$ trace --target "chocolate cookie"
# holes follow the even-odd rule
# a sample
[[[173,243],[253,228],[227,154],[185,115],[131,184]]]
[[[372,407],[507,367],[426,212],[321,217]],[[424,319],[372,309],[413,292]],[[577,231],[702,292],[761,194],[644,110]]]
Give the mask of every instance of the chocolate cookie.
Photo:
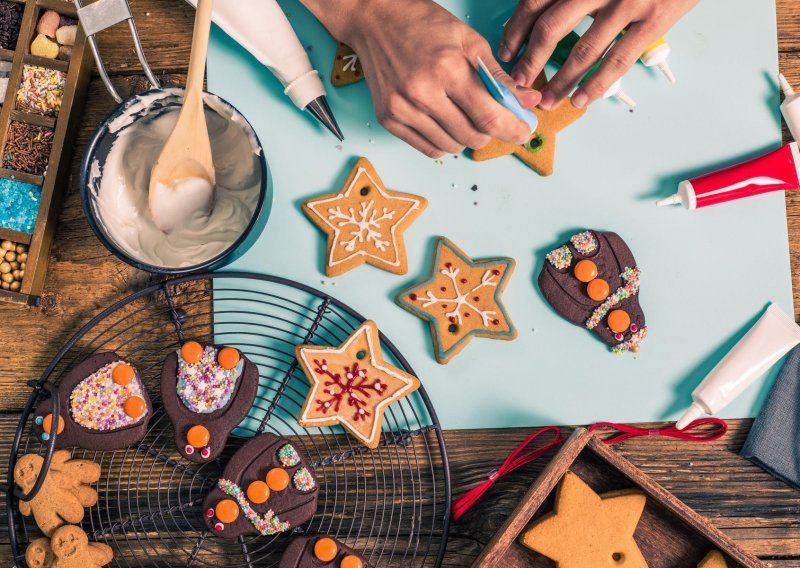
[[[644,314],[639,303],[638,295],[640,280],[640,270],[627,244],[615,233],[586,230],[573,236],[568,242],[548,253],[538,279],[541,292],[554,309],[567,320],[592,331],[604,342],[612,347],[612,353],[621,353],[638,350],[647,333]]]
[[[364,558],[339,541],[327,536],[308,536],[294,538],[283,554],[278,568],[369,568],[369,565]]]
[[[319,489],[313,470],[303,457],[287,439],[267,433],[255,437],[236,452],[226,466],[220,479],[205,499],[203,505],[206,523],[212,533],[227,538],[236,538],[242,535],[260,535],[269,536],[287,531],[311,519],[316,512]]]
[[[246,417],[254,402],[258,387],[259,377],[257,366],[235,348],[211,345],[203,346],[194,341],[187,341],[182,348],[166,357],[161,376],[161,394],[165,410],[173,425],[175,432],[175,443],[182,456],[195,463],[204,463],[218,456],[223,450],[230,432]]]
[[[141,441],[146,434],[153,411],[150,399],[135,366],[115,353],[101,353],[88,358],[67,374],[57,385],[59,408],[56,448],[77,446],[85,449],[107,451],[125,448]],[[49,440],[53,420],[52,409],[52,399],[39,402],[34,413],[34,435],[44,442]]]

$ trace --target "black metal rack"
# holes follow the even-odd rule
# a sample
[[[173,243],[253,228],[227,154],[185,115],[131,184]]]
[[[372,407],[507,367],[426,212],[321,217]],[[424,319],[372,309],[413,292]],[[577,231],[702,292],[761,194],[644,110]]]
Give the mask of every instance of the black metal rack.
[[[230,541],[207,534],[200,509],[203,499],[221,473],[228,458],[253,434],[272,431],[291,438],[314,466],[321,491],[317,515],[293,532],[304,534],[331,534],[363,553],[372,566],[440,566],[447,541],[451,489],[447,455],[441,428],[424,388],[387,408],[381,446],[371,451],[340,430],[331,428],[303,429],[295,422],[309,386],[293,355],[296,344],[338,345],[365,319],[343,303],[313,288],[279,277],[233,272],[180,277],[146,288],[112,305],[83,326],[62,348],[36,383],[23,411],[12,446],[6,492],[10,538],[17,565],[23,567],[25,546],[40,534],[32,518],[19,515],[18,500],[33,497],[20,494],[13,484],[13,466],[19,456],[32,452],[44,453],[47,466],[57,436],[44,445],[31,435],[32,409],[73,366],[96,352],[113,351],[136,364],[155,406],[146,439],[133,447],[108,453],[73,449],[73,456],[97,461],[102,466],[98,504],[87,510],[82,526],[92,539],[112,545],[115,566],[194,566],[237,567],[276,566],[290,536],[251,537]],[[174,447],[172,427],[160,404],[159,379],[162,360],[185,339],[234,345],[259,366],[260,389],[252,411],[230,439],[221,458],[200,466],[184,461]],[[382,346],[387,360],[413,373],[409,364],[390,341],[382,336]]]

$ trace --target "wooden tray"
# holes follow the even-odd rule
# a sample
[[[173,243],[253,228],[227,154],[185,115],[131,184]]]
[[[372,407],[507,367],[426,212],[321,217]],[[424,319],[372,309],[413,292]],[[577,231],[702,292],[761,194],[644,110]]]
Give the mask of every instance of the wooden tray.
[[[695,568],[708,552],[716,548],[725,555],[729,567],[766,568],[759,560],[746,553],[711,524],[594,436],[585,429],[577,429],[534,483],[519,504],[473,564],[473,568],[513,568],[518,567],[551,568],[557,565],[553,561],[525,547],[519,542],[518,537],[530,522],[552,511],[554,502],[554,490],[566,471],[572,471],[599,493],[629,488],[638,488],[647,495],[647,504],[634,536],[650,568]]]
[[[20,291],[14,292],[0,289],[0,300],[23,304],[36,305],[43,289],[50,249],[53,240],[64,193],[68,185],[75,138],[84,104],[92,66],[91,55],[82,26],[78,25],[78,31],[70,61],[41,58],[30,54],[30,44],[36,36],[36,28],[41,12],[50,9],[77,20],[77,7],[69,0],[11,0],[25,6],[16,50],[0,49],[0,59],[13,61],[9,84],[0,116],[0,149],[4,149],[10,122],[15,121],[54,128],[53,144],[45,176],[39,176],[0,168],[0,178],[9,178],[41,186],[41,198],[33,234],[0,228],[0,240],[8,240],[28,246],[28,257]],[[14,109],[15,96],[26,63],[67,72],[61,108],[56,119],[20,111]]]

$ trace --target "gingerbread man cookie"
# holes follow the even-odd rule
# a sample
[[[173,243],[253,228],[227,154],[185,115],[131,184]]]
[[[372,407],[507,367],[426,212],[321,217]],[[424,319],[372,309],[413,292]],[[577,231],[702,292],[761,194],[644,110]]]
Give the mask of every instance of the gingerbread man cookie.
[[[335,86],[343,86],[355,83],[363,79],[363,69],[359,58],[352,48],[341,42],[337,42],[337,47],[331,74],[331,83]]]
[[[90,543],[85,532],[77,526],[63,526],[55,531],[50,540],[50,544],[55,560],[52,568],[100,568],[110,563],[113,558],[113,552],[110,546],[102,543]]]
[[[396,295],[396,303],[405,309],[429,322],[434,342],[435,355],[439,363],[446,363],[466,346],[473,336],[512,341],[516,336],[516,331],[500,299],[516,263],[512,258],[497,258],[477,261],[473,260],[446,238],[440,236],[436,243],[433,266],[430,276],[424,281],[413,285]]]
[[[98,481],[100,477],[100,465],[88,460],[71,459],[69,450],[58,450],[53,453],[49,469],[38,493],[29,501],[20,500],[19,505],[20,512],[27,517],[32,514],[41,531],[48,536],[56,529],[68,523],[80,523],[84,516],[84,508],[92,506],[97,502],[97,491],[87,485]],[[26,454],[19,459],[14,468],[14,481],[26,495],[33,488],[41,472],[44,457],[33,454]]]
[[[722,554],[718,550],[713,550],[706,555],[702,561],[698,564],[698,568],[728,568],[727,562]]]
[[[25,556],[25,562],[28,568],[52,568],[55,558],[52,551],[49,538],[44,537],[33,540],[26,549]]]
[[[336,539],[326,536],[306,536],[294,538],[283,554],[278,568],[315,568],[323,566],[327,568],[369,568],[367,561],[352,549]]]
[[[379,446],[384,411],[387,406],[405,397],[419,388],[420,383],[417,378],[385,362],[382,357],[379,332],[374,322],[366,321],[339,347],[324,347],[304,345],[296,347],[296,356],[311,385],[311,387],[297,423],[304,427],[319,427],[340,424],[370,449]]]
[[[396,274],[405,274],[408,269],[403,233],[427,206],[427,200],[421,197],[387,190],[369,160],[362,157],[356,163],[340,191],[308,200],[302,206],[304,213],[328,236],[325,270],[326,275],[330,277],[337,276],[362,264],[367,263]]]
[[[556,107],[546,111],[536,107],[532,109],[538,119],[538,124],[535,131],[525,144],[520,145],[493,139],[483,148],[472,150],[472,160],[483,161],[513,154],[541,175],[546,176],[552,175],[554,168],[556,140],[556,134],[580,118],[586,112],[586,108],[581,109],[575,108],[569,97]],[[540,89],[547,81],[543,74],[534,83],[534,88]]]
[[[633,537],[646,503],[645,494],[635,490],[616,491],[598,495],[574,473],[567,471],[556,490],[556,499],[553,512],[535,521],[523,532],[520,540],[523,545],[553,560],[558,568],[647,568],[647,563]]]

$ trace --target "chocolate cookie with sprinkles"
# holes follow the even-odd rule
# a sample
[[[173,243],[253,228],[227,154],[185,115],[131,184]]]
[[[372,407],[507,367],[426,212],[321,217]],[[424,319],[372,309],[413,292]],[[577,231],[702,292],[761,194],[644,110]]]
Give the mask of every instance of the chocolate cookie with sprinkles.
[[[55,448],[63,448],[76,446],[84,449],[107,451],[125,448],[141,441],[145,436],[153,410],[147,391],[135,366],[114,352],[96,354],[85,360],[65,375],[55,388],[58,392],[58,417],[54,416],[51,398],[40,402],[33,413],[34,419],[33,434],[44,443],[48,443],[52,434],[53,424],[57,423]]]
[[[546,255],[538,280],[541,291],[545,298],[560,315],[572,323],[594,332],[601,340],[610,346],[613,353],[637,352],[648,331],[644,314],[639,302],[640,270],[628,245],[616,233],[587,230],[572,236],[568,242],[553,250]]]
[[[259,378],[258,368],[243,353],[232,347],[209,345],[204,346],[195,341],[186,341],[178,351],[169,354],[164,363],[161,376],[161,394],[165,410],[173,425],[175,432],[175,443],[180,454],[188,460],[197,463],[205,463],[217,457],[223,450],[228,437],[233,429],[246,417],[254,402],[258,388]]]

